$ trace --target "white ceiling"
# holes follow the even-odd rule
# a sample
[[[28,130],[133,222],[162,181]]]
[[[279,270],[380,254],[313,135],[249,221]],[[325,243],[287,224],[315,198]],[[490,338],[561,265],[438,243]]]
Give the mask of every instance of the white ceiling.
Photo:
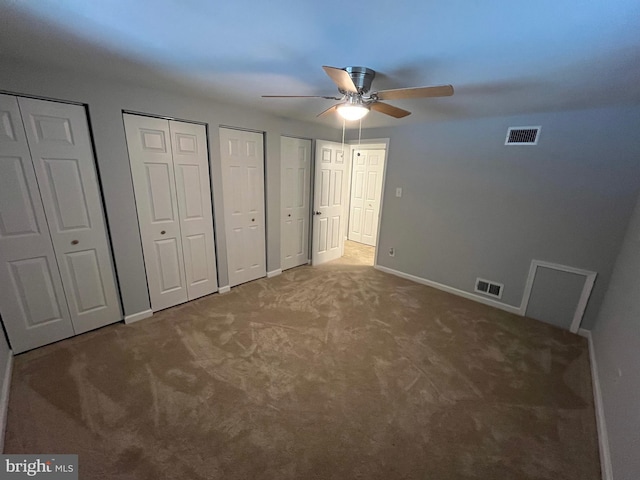
[[[99,0],[0,0],[0,55],[56,66],[84,69],[105,76],[157,87],[193,91],[225,102],[240,103],[284,117],[337,124],[337,118],[317,120],[315,115],[336,102],[320,99],[262,99],[261,94],[337,95],[338,91],[320,66],[366,66],[379,72],[371,90],[452,83],[456,92],[453,97],[389,102],[414,113],[400,121],[373,111],[363,122],[363,127],[398,125],[405,123],[640,103],[640,2],[636,0],[493,0],[489,1],[469,0],[373,0],[365,2],[286,0]]]

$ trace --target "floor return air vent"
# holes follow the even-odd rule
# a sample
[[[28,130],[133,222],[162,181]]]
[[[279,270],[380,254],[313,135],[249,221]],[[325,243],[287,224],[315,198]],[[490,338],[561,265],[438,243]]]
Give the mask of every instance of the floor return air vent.
[[[499,283],[479,278],[476,279],[475,290],[476,292],[491,296],[497,298],[501,298],[502,293],[504,285]]]

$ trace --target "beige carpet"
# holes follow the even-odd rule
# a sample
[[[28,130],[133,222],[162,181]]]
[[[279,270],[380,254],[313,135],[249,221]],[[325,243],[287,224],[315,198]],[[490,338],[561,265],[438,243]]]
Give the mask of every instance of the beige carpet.
[[[343,259],[320,267],[298,267],[272,279],[263,279],[161,312],[134,325],[117,324],[15,357],[5,449],[7,453],[78,453],[81,479],[551,479],[599,479],[597,443],[586,340],[542,323],[522,318],[389,275],[360,264],[359,255],[349,250]]]

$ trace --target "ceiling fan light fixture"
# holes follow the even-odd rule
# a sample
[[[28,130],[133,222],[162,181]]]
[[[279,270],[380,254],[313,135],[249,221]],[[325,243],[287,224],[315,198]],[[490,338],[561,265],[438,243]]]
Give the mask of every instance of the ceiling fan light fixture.
[[[337,109],[338,113],[346,120],[351,121],[360,120],[369,113],[369,107],[361,104],[346,103],[338,106]]]

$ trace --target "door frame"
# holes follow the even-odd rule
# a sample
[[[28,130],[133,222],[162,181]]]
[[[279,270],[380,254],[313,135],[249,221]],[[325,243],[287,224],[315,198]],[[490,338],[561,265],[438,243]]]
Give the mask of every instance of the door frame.
[[[376,236],[376,244],[374,254],[374,268],[378,265],[377,259],[379,252],[381,223],[384,200],[384,196],[387,170],[389,162],[389,150],[390,138],[374,138],[370,139],[353,140],[349,142],[349,156],[351,164],[349,168],[349,187],[349,197],[347,217],[347,226],[348,228],[351,206],[351,179],[353,168],[352,156],[354,151],[358,149],[385,149],[385,159],[382,178],[380,197],[380,205],[378,215],[378,220]]]
[[[585,277],[583,288],[574,313],[569,329],[573,333],[578,333],[587,304],[589,299],[597,276],[597,272],[545,261],[533,259],[531,263],[519,312],[520,316],[526,316],[528,305],[532,292],[536,274],[538,268],[544,268],[580,275]]]

